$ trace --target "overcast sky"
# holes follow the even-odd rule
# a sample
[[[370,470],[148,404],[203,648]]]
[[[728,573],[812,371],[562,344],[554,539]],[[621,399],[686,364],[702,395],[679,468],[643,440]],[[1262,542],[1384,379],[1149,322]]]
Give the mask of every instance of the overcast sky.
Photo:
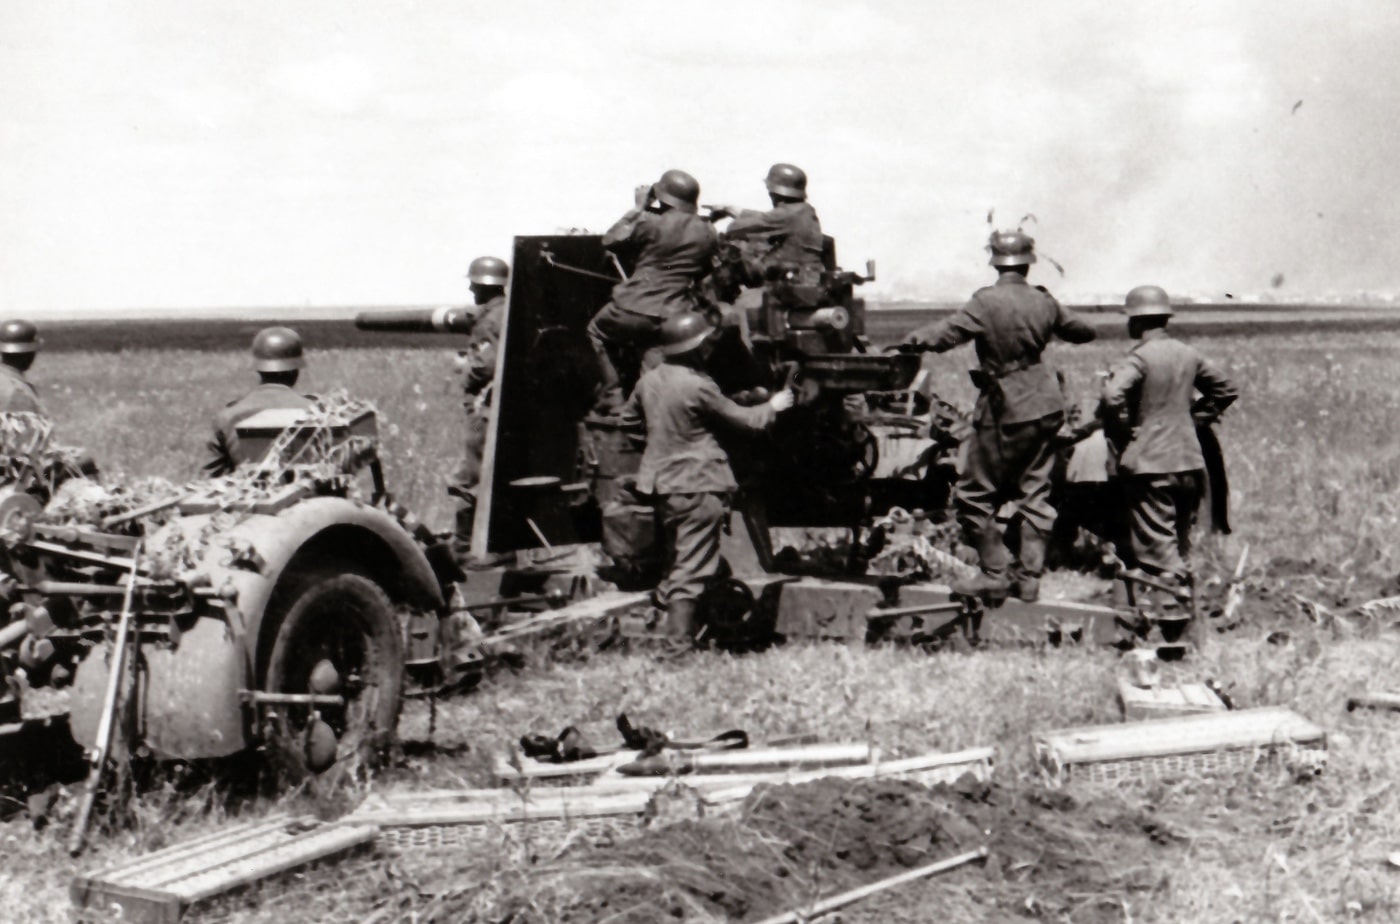
[[[1400,5],[1389,0],[916,2],[710,1],[706,3],[287,0],[5,0],[0,5],[0,289],[4,312],[37,315],[96,308],[453,303],[467,299],[462,273],[477,253],[509,253],[511,237],[577,227],[603,231],[630,205],[633,186],[680,166],[701,180],[703,201],[765,206],[762,178],[773,160],[793,161],[809,172],[811,198],[847,267],[878,259],[877,298],[960,299],[986,280],[987,210],[1006,228],[1033,212],[1025,227],[1066,270],[1063,279],[1043,262],[1034,277],[1069,299],[1154,282],[1180,293],[1268,292],[1280,298],[1395,289],[1400,235]]]

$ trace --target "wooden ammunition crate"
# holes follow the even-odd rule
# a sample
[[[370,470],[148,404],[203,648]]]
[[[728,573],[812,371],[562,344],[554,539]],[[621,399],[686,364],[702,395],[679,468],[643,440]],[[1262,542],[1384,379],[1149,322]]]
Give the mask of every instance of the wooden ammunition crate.
[[[1052,783],[1072,781],[1108,782],[1151,781],[1194,775],[1246,772],[1271,759],[1298,773],[1319,773],[1326,763],[1326,733],[1322,728],[1290,710],[1278,707],[1252,709],[1047,731],[1033,735],[1033,744],[1041,769]]]
[[[189,904],[372,842],[379,831],[374,825],[324,824],[309,816],[295,818],[282,816],[257,822],[231,826],[218,833],[163,849],[111,868],[75,878],[69,889],[77,920],[84,922],[144,922],[148,924],[175,924]]]
[[[1226,711],[1226,706],[1214,692],[1203,683],[1195,683],[1149,688],[1139,687],[1126,678],[1118,678],[1119,699],[1125,720],[1132,721]]]

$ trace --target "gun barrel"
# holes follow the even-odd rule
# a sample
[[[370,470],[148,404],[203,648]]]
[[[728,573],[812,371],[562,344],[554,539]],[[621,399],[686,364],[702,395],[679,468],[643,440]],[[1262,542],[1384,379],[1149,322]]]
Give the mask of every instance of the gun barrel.
[[[363,311],[356,315],[355,325],[359,330],[397,332],[448,333],[469,333],[474,326],[475,318],[471,312],[462,307],[441,307],[433,309],[420,309]]]

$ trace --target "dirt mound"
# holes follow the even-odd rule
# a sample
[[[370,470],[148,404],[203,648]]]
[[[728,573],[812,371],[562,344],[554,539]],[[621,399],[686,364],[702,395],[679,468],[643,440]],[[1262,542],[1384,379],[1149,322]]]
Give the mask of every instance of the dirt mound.
[[[964,918],[992,920],[1018,916],[1052,920],[1071,915],[1075,921],[1121,921],[1121,897],[1163,887],[1171,853],[1180,849],[1183,838],[1149,807],[1106,792],[1091,802],[1036,787],[1019,790],[988,786],[966,778],[958,784],[931,787],[900,780],[854,782],[834,779],[799,785],[759,787],[734,817],[676,822],[611,846],[582,846],[537,867],[493,896],[490,920],[555,921],[757,920],[987,843],[992,850],[988,862],[942,874],[925,887],[962,906]],[[907,893],[864,903],[860,913],[879,913],[872,920],[917,920],[899,905],[910,901]],[[460,902],[438,903],[422,921],[473,920],[463,893]],[[471,896],[472,909],[480,909],[480,894]]]

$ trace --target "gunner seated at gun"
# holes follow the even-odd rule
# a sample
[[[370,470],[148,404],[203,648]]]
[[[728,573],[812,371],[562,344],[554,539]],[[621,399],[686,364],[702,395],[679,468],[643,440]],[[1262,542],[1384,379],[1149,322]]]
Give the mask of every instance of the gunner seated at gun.
[[[726,205],[710,206],[710,218],[734,217],[724,233],[725,240],[743,242],[746,250],[746,265],[751,284],[759,285],[768,279],[789,274],[800,284],[816,284],[825,267],[823,262],[824,242],[820,221],[815,210],[807,200],[807,176],[799,167],[779,162],[770,168],[765,183],[773,207],[766,211],[742,209]]]

